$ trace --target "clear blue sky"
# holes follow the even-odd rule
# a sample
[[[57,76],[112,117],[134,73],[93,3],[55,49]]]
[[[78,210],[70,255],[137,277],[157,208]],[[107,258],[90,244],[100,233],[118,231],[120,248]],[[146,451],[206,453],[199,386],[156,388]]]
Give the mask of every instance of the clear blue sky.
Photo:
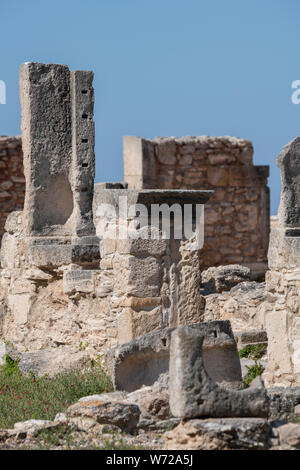
[[[300,78],[299,38],[300,0],[41,0],[0,0],[0,41],[1,46],[0,79],[5,81],[7,86],[7,105],[0,105],[0,135],[15,135],[20,133],[20,109],[18,91],[18,69],[20,64],[27,61],[68,64],[71,69],[92,69],[95,73],[96,181],[118,181],[123,179],[122,135],[137,135],[149,138],[157,136],[210,135],[232,135],[251,139],[255,147],[255,164],[270,165],[270,178],[272,213],[276,213],[280,194],[280,179],[275,160],[283,145],[300,134],[300,106],[291,103],[291,82]]]

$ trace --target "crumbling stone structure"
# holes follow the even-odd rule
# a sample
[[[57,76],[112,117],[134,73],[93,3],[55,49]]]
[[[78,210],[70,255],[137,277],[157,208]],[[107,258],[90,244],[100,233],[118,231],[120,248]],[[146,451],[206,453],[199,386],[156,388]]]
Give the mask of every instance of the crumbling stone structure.
[[[144,234],[153,228],[148,218],[142,226],[137,214],[127,213],[112,221],[106,213],[98,215],[100,206],[107,203],[118,210],[118,196],[128,198],[128,206],[143,204],[146,209],[154,202],[158,204],[203,205],[212,195],[213,191],[142,190],[113,189],[109,183],[97,189],[94,199],[94,139],[92,71],[71,71],[64,65],[27,63],[20,68],[20,90],[22,110],[22,137],[26,183],[24,210],[11,213],[6,222],[1,253],[2,268],[0,290],[1,299],[0,324],[2,335],[23,351],[27,348],[33,351],[61,346],[62,354],[74,354],[74,349],[90,357],[147,332],[170,326],[199,322],[204,312],[204,303],[200,291],[199,251],[191,248],[193,238],[145,239]],[[112,239],[105,237],[99,226],[119,226],[130,221],[137,230],[135,238]]]
[[[266,285],[251,280],[250,266],[256,277],[264,272],[266,243],[268,235],[268,209],[267,168],[252,166],[252,147],[249,141],[231,138],[145,139],[125,138],[125,172],[129,183],[98,183],[94,189],[94,139],[92,71],[71,71],[63,65],[27,63],[20,68],[24,165],[26,192],[23,211],[14,211],[7,217],[1,251],[0,296],[0,337],[0,364],[7,353],[19,363],[20,372],[53,375],[63,369],[83,366],[99,355],[105,355],[106,365],[117,391],[111,394],[83,397],[52,422],[20,423],[1,436],[20,436],[24,427],[31,432],[36,425],[47,429],[63,422],[89,432],[96,425],[111,424],[128,433],[178,427],[164,435],[166,448],[183,448],[188,445],[203,449],[273,448],[286,440],[272,423],[273,419],[286,418],[292,405],[300,407],[300,387],[265,389],[263,378],[257,377],[245,391],[245,364],[239,359],[238,350],[245,346],[268,347],[268,362],[265,377],[267,385],[300,385],[299,263],[300,199],[299,185],[300,137],[288,144],[278,158],[283,186],[278,218],[273,221]],[[159,216],[153,222],[152,211],[154,205],[169,207],[167,230]],[[191,230],[176,237],[177,225],[184,226],[186,205],[190,207]],[[207,203],[206,233],[198,218],[197,208]],[[203,190],[185,187],[198,184],[201,175],[207,182]],[[204,232],[209,243],[199,252]],[[221,259],[224,266],[215,266]]]
[[[23,209],[25,192],[25,180],[23,170],[23,158],[21,137],[0,137],[0,242],[4,231],[4,227],[6,219],[10,212]]]
[[[282,187],[281,197],[277,221],[273,224],[268,257],[269,261],[269,270],[266,276],[266,289],[268,293],[267,301],[265,305],[265,318],[266,328],[269,340],[268,353],[268,367],[265,375],[266,383],[287,386],[300,385],[300,139],[298,136],[283,148],[277,159],[277,163],[280,168]]]
[[[171,225],[170,230],[170,238],[163,238],[157,226],[158,238],[147,238],[156,227],[151,226],[150,211],[152,204],[172,206],[177,203],[182,210],[179,221],[183,224],[185,204],[196,205],[203,205],[213,193],[209,191],[145,190],[109,189],[101,189],[101,185],[97,186],[94,202],[97,233],[101,240],[100,244],[101,258],[100,266],[102,279],[107,279],[104,294],[113,293],[110,299],[110,310],[117,312],[118,324],[118,339],[121,344],[145,333],[170,326],[189,323],[196,323],[202,320],[205,305],[203,297],[200,293],[201,276],[199,268],[199,252],[195,249],[191,249],[188,238],[175,239],[173,229],[171,216],[168,221]],[[103,237],[103,214],[99,220],[97,207],[101,208],[104,204],[108,204],[116,209],[116,219],[109,220],[105,217],[106,223],[113,229],[117,229],[121,224],[138,223],[136,214],[130,214],[130,207],[143,208],[149,215],[133,236],[130,231],[123,239],[114,239]],[[128,210],[123,215],[120,207],[122,198],[126,199]]]
[[[201,253],[201,269],[222,265],[239,264],[251,268],[253,278],[260,278],[267,270],[267,254],[269,238],[269,189],[267,185],[267,179],[269,175],[269,166],[253,166],[253,148],[250,141],[233,137],[212,137],[204,136],[196,137],[143,139],[138,137],[126,136],[123,141],[124,151],[124,178],[129,188],[144,189],[162,188],[167,189],[192,189],[213,190],[215,191],[205,208],[205,243]]]

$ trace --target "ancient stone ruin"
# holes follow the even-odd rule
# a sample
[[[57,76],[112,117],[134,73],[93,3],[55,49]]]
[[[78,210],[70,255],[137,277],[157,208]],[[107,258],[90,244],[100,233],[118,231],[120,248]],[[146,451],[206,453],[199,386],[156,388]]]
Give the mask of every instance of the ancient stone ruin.
[[[53,422],[18,424],[6,435],[18,436],[65,422],[87,432],[95,425],[111,425],[127,433],[164,432],[165,449],[263,449],[299,446],[289,439],[290,429],[280,425],[300,406],[300,267],[299,262],[300,200],[299,137],[288,144],[278,157],[282,181],[282,194],[278,217],[273,221],[269,245],[269,194],[267,185],[268,167],[252,165],[252,142],[231,137],[212,137],[160,138],[152,141],[134,137],[124,138],[125,183],[94,183],[95,164],[93,108],[94,104],[93,73],[88,71],[71,71],[65,65],[26,63],[20,68],[20,91],[22,110],[22,141],[26,186],[24,207],[7,215],[1,249],[0,304],[0,363],[5,354],[18,358],[21,372],[54,375],[59,371],[84,366],[98,358],[114,383],[115,392],[82,398]],[[256,356],[241,359],[245,350],[261,352],[259,364]],[[248,374],[252,366],[260,368],[254,380]],[[171,208],[167,220],[162,209]],[[187,220],[191,230],[182,230]],[[15,183],[23,183],[6,174]]]

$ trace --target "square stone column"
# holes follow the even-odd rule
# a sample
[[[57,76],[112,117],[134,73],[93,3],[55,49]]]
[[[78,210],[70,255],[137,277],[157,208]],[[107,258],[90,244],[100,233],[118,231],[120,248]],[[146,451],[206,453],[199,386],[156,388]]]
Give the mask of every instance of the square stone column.
[[[300,137],[297,137],[283,148],[277,159],[277,164],[280,168],[282,189],[277,223],[272,226],[268,256],[269,270],[266,274],[266,288],[269,293],[266,308],[265,321],[268,338],[268,364],[265,374],[266,385],[287,386],[300,386]]]
[[[94,199],[97,233],[101,240],[100,244],[101,260],[100,266],[112,280],[113,286],[112,309],[116,312],[118,319],[118,339],[121,344],[141,335],[164,327],[201,322],[205,304],[204,299],[200,294],[201,276],[199,258],[199,249],[189,247],[190,240],[183,233],[181,238],[175,237],[174,228],[175,213],[172,216],[172,208],[176,207],[179,211],[178,221],[183,225],[185,206],[195,207],[198,203],[202,207],[214,191],[154,190],[104,189],[97,185]],[[163,236],[161,228],[152,221],[152,206],[166,207],[170,208],[169,218],[170,234]]]
[[[53,263],[58,265],[76,262],[85,257],[87,262],[99,257],[98,240],[95,236],[92,208],[95,164],[94,147],[94,131],[93,110],[94,104],[93,73],[89,71],[70,71],[67,66],[54,64],[26,63],[20,67],[20,95],[22,110],[22,138],[24,158],[24,170],[26,181],[26,190],[23,216],[24,232],[28,240],[28,253],[30,264],[45,266]]]

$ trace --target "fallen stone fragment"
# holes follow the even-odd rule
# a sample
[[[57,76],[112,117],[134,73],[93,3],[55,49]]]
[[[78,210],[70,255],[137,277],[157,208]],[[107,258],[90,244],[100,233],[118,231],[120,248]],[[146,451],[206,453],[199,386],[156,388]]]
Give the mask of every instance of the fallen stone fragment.
[[[188,419],[200,417],[267,417],[269,412],[269,402],[264,388],[250,389],[246,389],[241,391],[227,390],[222,388],[215,384],[206,371],[202,354],[202,346],[204,338],[200,330],[186,326],[180,326],[172,333],[170,351],[170,368],[169,375],[170,408],[174,417],[179,417],[183,419]]]
[[[234,331],[234,335],[236,339],[238,347],[238,349],[241,349],[249,345],[267,345],[268,340],[267,335],[265,330],[247,330],[243,331]]]
[[[159,420],[163,420],[170,417],[169,400],[169,395],[168,390],[153,391],[152,387],[144,387],[127,395],[126,400],[133,403],[137,403],[141,411],[141,417],[146,417],[150,418],[153,417]]]
[[[158,421],[154,419],[143,419],[141,418],[138,425],[138,429],[141,430],[141,429],[147,431],[161,431],[165,432],[170,430],[174,428],[179,424],[181,420],[178,418],[170,418],[165,420],[159,421]]]
[[[225,266],[211,267],[201,273],[202,285],[206,294],[215,293],[220,293],[225,291],[229,291],[231,288],[244,281],[249,281],[251,277],[251,273],[249,268],[235,264]]]
[[[20,371],[25,375],[29,374],[31,372],[36,376],[40,377],[46,375],[50,377],[54,376],[58,373],[65,371],[81,368],[90,364],[91,359],[87,351],[80,351],[74,347],[62,346],[61,347],[44,350],[20,353],[22,352],[12,351],[9,354],[12,359],[19,359],[18,366]]]
[[[236,449],[245,450],[266,450],[269,446],[269,441],[271,434],[271,425],[265,420],[261,418],[224,418],[222,419],[193,419],[185,422],[181,422],[175,429],[164,434],[165,443],[164,448],[167,450],[232,450]]]
[[[46,420],[31,419],[23,422],[18,422],[14,424],[14,428],[8,431],[10,436],[16,436],[17,439],[20,439],[28,437],[34,437],[38,435],[41,430],[48,429],[53,429],[58,427],[62,424],[58,422],[56,423],[52,421]]]
[[[94,421],[100,424],[107,424],[116,426],[122,430],[131,433],[136,427],[138,423],[140,415],[140,409],[136,404],[118,400],[119,399],[110,396],[110,394],[103,394],[99,395],[94,395],[81,398],[78,402],[72,405],[67,409],[66,414],[68,418],[90,418]]]

